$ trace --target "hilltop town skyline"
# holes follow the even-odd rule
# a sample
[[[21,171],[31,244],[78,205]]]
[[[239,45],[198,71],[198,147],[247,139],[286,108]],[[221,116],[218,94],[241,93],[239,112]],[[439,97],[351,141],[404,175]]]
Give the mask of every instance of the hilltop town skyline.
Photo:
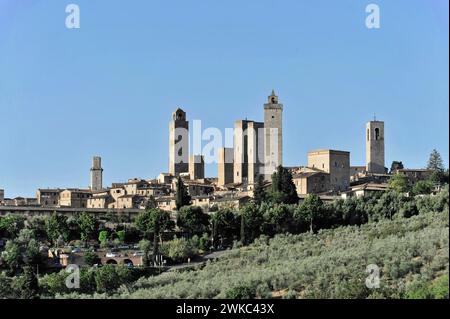
[[[73,184],[69,181],[63,185],[49,185],[43,186],[37,185],[34,190],[41,189],[92,189],[93,191],[97,191],[111,187],[112,184],[123,183],[135,179],[152,180],[157,179],[159,174],[164,173],[170,173],[171,169],[170,150],[171,146],[170,124],[169,127],[169,137],[167,150],[165,155],[168,159],[168,167],[167,165],[160,168],[151,168],[158,171],[154,176],[147,176],[143,174],[135,176],[129,176],[119,180],[111,180],[107,178],[109,172],[103,173],[105,159],[102,160],[101,154],[95,154],[88,160],[92,161],[92,165],[86,168],[84,172],[87,181],[85,185],[77,185]],[[364,151],[364,158],[363,162],[355,163],[353,157],[360,158],[360,154],[354,155],[353,150],[344,149],[340,149],[337,147],[316,147],[311,149],[306,153],[304,155],[304,159],[291,165],[283,163],[283,166],[288,167],[308,167],[308,161],[307,157],[309,152],[326,149],[349,152],[350,154],[350,165],[355,167],[366,165],[366,158],[367,144]],[[214,168],[213,169],[209,169],[210,175],[207,174],[206,168],[202,168],[204,176],[208,178],[218,178],[218,169],[219,161],[213,163],[204,165],[205,167],[209,166]],[[192,127],[188,129],[187,133],[189,136],[189,151],[188,156],[195,155],[201,155],[193,152]],[[383,159],[386,169],[389,169],[392,162],[397,160],[395,159],[390,161],[384,158],[385,154],[389,155],[389,150],[383,150]],[[411,168],[418,169],[426,167],[426,161],[420,166],[413,167],[407,165],[408,162],[403,159],[398,159],[405,164],[405,168]],[[89,179],[89,169],[92,173],[93,170],[101,170],[100,177],[90,175],[90,182]],[[359,136],[358,138],[363,145],[364,143],[364,138],[368,123],[360,133],[363,137],[363,141]],[[194,121],[201,121],[201,119],[189,119],[186,111],[184,116],[188,123],[192,123]],[[271,93],[268,97],[270,103],[271,97],[276,96],[276,103],[278,103],[278,97],[272,88]],[[376,122],[380,119],[374,114],[372,119],[368,119],[367,123]],[[250,120],[246,115],[245,121],[261,120],[262,117],[260,113],[260,116]],[[223,146],[226,147],[225,129],[222,133]],[[92,187],[93,183],[92,178],[99,179],[96,183],[100,185],[99,187]],[[189,170],[188,165],[189,159],[186,163],[186,167],[184,171],[188,174]],[[178,111],[185,112],[181,109],[177,108],[172,114],[173,117]],[[203,146],[209,142],[208,140],[202,140],[201,145]],[[12,198],[16,196],[10,196],[6,190],[4,196]],[[385,143],[389,144],[389,136],[385,142],[383,139],[383,149]],[[290,149],[283,144],[283,149],[288,151]],[[227,146],[233,150],[233,143]],[[21,193],[17,195],[27,197],[26,194]],[[230,129],[236,130],[236,125],[234,128],[230,124]],[[270,175],[265,177],[270,181]],[[285,121],[289,121],[289,119],[282,119]],[[32,197],[36,194],[34,193],[29,197]],[[233,122],[239,121],[236,118]],[[383,128],[383,138],[384,136],[384,126]],[[168,121],[169,125],[172,121]],[[384,125],[384,121],[380,122]],[[259,108],[262,112],[262,107]],[[284,106],[280,104],[282,108]]]
[[[114,176],[116,172],[108,172],[108,160],[110,159],[101,156],[98,152],[87,159],[88,162],[92,161],[92,156],[95,158],[98,156],[102,159],[102,171],[105,170],[102,179],[103,185],[106,188],[115,183],[121,183],[133,179],[142,179],[151,180],[156,178],[161,173],[169,172],[170,168],[166,165],[158,168],[152,167],[150,171],[156,171],[155,175],[150,175],[142,174],[134,176],[127,176],[118,180],[113,180],[107,175]],[[90,184],[89,178],[89,170],[93,170],[88,164],[83,171],[85,183],[80,185],[68,181],[64,184],[58,185],[36,185],[30,194],[22,192],[13,196],[8,192],[8,188],[4,186],[6,197],[28,196],[33,197],[37,189],[47,189],[58,188],[63,189],[68,188],[77,189],[75,188],[88,189]],[[346,149],[340,149],[338,146],[334,147],[318,147],[307,150],[311,151],[323,149],[341,150],[350,152],[350,166],[365,166],[365,154],[366,150],[363,149],[364,154],[355,154],[352,150]],[[424,152],[424,161],[422,165],[416,166],[412,166],[408,165],[409,160],[401,159],[395,159],[389,160],[389,148],[386,151],[386,161],[385,165],[388,169],[392,161],[401,160],[407,168],[425,168],[429,154]],[[210,164],[205,164],[205,177],[212,178],[217,178],[217,174],[218,162]],[[283,163],[283,166],[290,167],[294,167],[307,166],[307,153],[305,153],[303,158],[296,162],[287,164]],[[360,141],[364,149],[365,124],[361,129],[360,136],[356,136],[356,143]],[[193,151],[192,130],[189,130],[190,145],[189,146],[189,154],[194,155]],[[160,150],[164,152],[162,156],[167,158],[168,163],[170,150],[166,142],[166,150]],[[372,121],[381,120],[375,113],[369,118],[367,122]],[[225,130],[221,130],[223,135],[223,145],[226,145]],[[188,122],[198,121],[203,122],[202,119],[195,119],[187,118]],[[289,154],[289,148],[283,143],[284,152]],[[260,115],[251,120],[262,120],[262,113]],[[362,158],[362,162],[355,162],[355,158]],[[234,129],[232,124],[237,118],[230,123],[229,129]],[[209,141],[202,141],[202,147]],[[285,122],[289,122],[289,118],[283,119]],[[385,144],[389,145],[389,136]],[[150,144],[156,141],[149,141]],[[244,120],[248,120],[247,115]],[[262,110],[262,104],[259,109]],[[232,144],[227,147],[233,147]],[[271,93],[274,94],[273,88]],[[448,164],[446,159],[445,164]],[[204,129],[208,127],[201,127]]]
[[[200,119],[203,127],[231,128],[234,120],[249,118],[262,122],[261,107],[270,91],[274,88],[284,103],[284,166],[305,165],[307,152],[318,147],[351,151],[351,165],[363,165],[365,157],[364,132],[366,122],[375,115],[386,123],[386,163],[401,159],[407,167],[423,167],[434,147],[440,152],[447,167],[449,162],[448,115],[448,32],[446,16],[448,5],[445,1],[433,3],[400,1],[380,1],[384,17],[380,30],[367,29],[365,25],[365,3],[356,2],[343,6],[334,2],[327,3],[327,8],[308,2],[291,1],[281,6],[275,2],[262,1],[234,10],[240,3],[207,4],[195,9],[183,1],[176,2],[177,11],[164,2],[153,6],[144,1],[128,7],[125,15],[120,2],[110,1],[106,15],[102,4],[80,0],[82,21],[80,30],[66,29],[64,5],[41,1],[29,6],[13,1],[0,3],[0,113],[3,119],[0,131],[3,141],[0,153],[0,188],[4,188],[7,196],[33,196],[38,187],[86,187],[89,183],[90,160],[93,155],[100,155],[103,160],[105,185],[135,177],[151,178],[167,168],[167,123],[176,107],[184,109],[191,120]],[[206,165],[206,176],[215,176],[217,167]],[[267,23],[266,17],[276,17],[277,24]],[[149,22],[147,12],[153,13]]]

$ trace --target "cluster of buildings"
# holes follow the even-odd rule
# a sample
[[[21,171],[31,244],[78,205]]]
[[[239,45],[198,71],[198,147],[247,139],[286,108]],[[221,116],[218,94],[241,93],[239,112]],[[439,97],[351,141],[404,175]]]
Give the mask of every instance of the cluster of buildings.
[[[205,178],[205,160],[203,154],[189,154],[189,122],[186,116],[186,112],[179,108],[175,110],[169,123],[169,165],[167,173],[162,173],[153,179],[143,179],[135,178],[123,183],[114,183],[109,187],[103,187],[103,172],[100,156],[93,157],[90,172],[90,187],[85,189],[72,188],[60,189],[38,189],[35,198],[19,198],[9,199],[4,197],[4,191],[0,188],[0,206],[15,206],[64,207],[101,210],[144,209],[151,207],[156,207],[169,211],[175,209],[175,196],[178,177],[182,179],[192,199],[192,204],[208,210],[214,207],[237,207],[248,202],[259,176],[263,177],[266,187],[270,187],[271,177],[277,166],[282,165],[283,149],[282,117],[283,107],[273,90],[264,106],[264,122],[259,122],[247,119],[234,121],[233,148],[219,148],[217,162],[217,178]],[[307,166],[289,167],[300,199],[312,193],[325,197],[334,198],[338,196],[361,196],[371,192],[384,191],[391,176],[398,173],[405,174],[412,184],[427,177],[432,173],[424,169],[405,169],[401,162],[394,162],[389,172],[385,165],[385,146],[384,123],[375,119],[366,124],[365,138],[366,142],[366,162],[364,166],[350,166],[350,152],[341,150],[323,149],[307,152]]]

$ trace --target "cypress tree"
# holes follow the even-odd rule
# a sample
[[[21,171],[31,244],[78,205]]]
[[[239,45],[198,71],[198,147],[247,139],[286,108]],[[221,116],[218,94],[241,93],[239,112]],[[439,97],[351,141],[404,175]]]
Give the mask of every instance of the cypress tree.
[[[264,188],[264,179],[263,175],[259,175],[258,178],[257,183],[255,186],[253,194],[253,200],[256,205],[259,205],[266,200],[266,192]]]
[[[272,174],[272,190],[273,194],[281,194],[282,201],[287,204],[293,204],[298,203],[299,198],[298,197],[295,185],[292,179],[292,175],[289,170],[285,168],[280,165],[277,169],[277,171]],[[275,196],[279,198],[281,196]]]
[[[184,206],[190,205],[191,201],[191,197],[188,192],[187,188],[184,184],[181,177],[178,177],[177,183],[176,200],[176,206],[177,210]]]

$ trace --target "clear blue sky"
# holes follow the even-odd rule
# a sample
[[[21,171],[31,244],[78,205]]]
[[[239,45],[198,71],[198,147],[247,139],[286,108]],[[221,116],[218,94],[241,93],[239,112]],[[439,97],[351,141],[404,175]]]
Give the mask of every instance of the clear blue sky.
[[[247,117],[256,120],[263,120],[262,105],[273,87],[284,105],[284,165],[306,165],[306,151],[318,148],[331,148],[351,151],[351,165],[365,165],[364,128],[375,112],[378,119],[386,121],[386,166],[393,160],[402,160],[408,168],[424,167],[431,149],[438,148],[448,166],[449,143],[448,0],[390,0],[386,1],[328,0],[289,1],[247,0],[209,1],[205,0],[113,1],[71,0],[0,0],[0,188],[4,188],[7,196],[32,196],[39,187],[86,187],[89,182],[90,159],[94,155],[102,155],[105,184],[134,177],[151,178],[168,167],[168,122],[172,111],[179,105],[186,111],[189,120],[201,119],[206,127],[231,128],[234,120]],[[379,4],[381,11],[381,30],[365,28],[365,6],[371,2]],[[77,3],[81,10],[81,28],[73,31],[65,28],[65,5]],[[216,168],[208,166],[207,175],[216,176]]]

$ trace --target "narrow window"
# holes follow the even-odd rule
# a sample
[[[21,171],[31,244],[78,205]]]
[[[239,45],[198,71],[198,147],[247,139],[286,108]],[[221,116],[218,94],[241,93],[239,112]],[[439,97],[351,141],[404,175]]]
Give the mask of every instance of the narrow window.
[[[379,138],[379,128],[375,128],[375,140],[378,140]]]

